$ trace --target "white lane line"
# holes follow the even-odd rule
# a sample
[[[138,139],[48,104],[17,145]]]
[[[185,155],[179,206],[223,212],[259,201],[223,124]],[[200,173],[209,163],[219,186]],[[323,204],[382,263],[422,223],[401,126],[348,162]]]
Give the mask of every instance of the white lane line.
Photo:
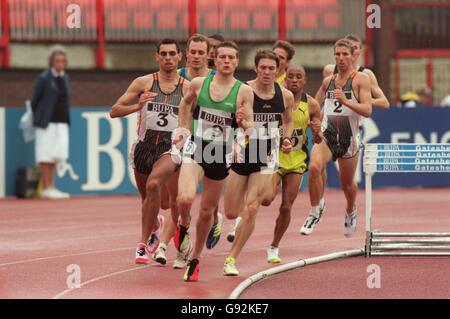
[[[91,283],[104,279],[117,275],[133,271],[135,270],[144,269],[148,267],[154,266],[156,265],[152,265],[150,266],[141,266],[120,271],[115,272],[94,278],[85,282],[80,285],[80,288],[70,288],[63,291],[52,297],[51,299],[59,299],[74,290],[80,289],[85,286]]]
[[[108,252],[112,252],[124,250],[131,250],[135,247],[124,247],[120,248],[103,250],[98,250],[80,253],[72,254],[60,255],[54,256],[42,257],[31,259],[17,261],[5,263],[0,264],[0,267],[13,265],[30,263],[35,262],[41,261],[48,260],[63,258],[79,256],[93,254]]]

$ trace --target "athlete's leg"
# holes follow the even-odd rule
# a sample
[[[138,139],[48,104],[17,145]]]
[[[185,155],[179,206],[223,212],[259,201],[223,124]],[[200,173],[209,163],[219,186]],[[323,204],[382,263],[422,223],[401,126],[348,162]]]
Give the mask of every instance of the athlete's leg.
[[[191,259],[199,259],[201,253],[205,244],[207,236],[209,232],[211,225],[214,210],[217,206],[221,196],[224,185],[224,180],[214,180],[204,177],[203,180],[203,190],[201,198],[200,209],[197,221],[196,228],[196,239],[193,253],[191,255]]]
[[[270,206],[270,205],[275,198],[278,192],[278,187],[282,179],[280,175],[278,173],[274,173],[272,176],[271,183],[272,181],[271,187],[268,187],[264,195],[262,203],[263,206]]]
[[[322,177],[322,173],[325,167],[327,162],[331,160],[332,154],[325,141],[323,141],[319,144],[314,144],[311,154],[311,160],[309,169],[309,173],[308,186],[311,206],[313,207],[318,206],[324,190],[324,186]]]
[[[235,172],[231,170],[227,178],[224,198],[224,202],[225,214],[228,219],[236,219],[239,215],[243,206],[246,191],[249,177],[247,176],[240,175]]]
[[[177,203],[178,185],[179,171],[172,175],[166,183],[166,187],[167,193],[171,196],[168,196],[170,211],[169,218],[165,219],[163,232],[161,242],[167,246],[175,231],[179,216]]]
[[[168,183],[166,183],[161,189],[161,209],[166,210],[170,208],[170,200],[169,196]],[[177,175],[178,177],[178,174]]]
[[[358,155],[354,156],[354,157],[346,159],[341,159],[343,158],[338,159],[341,188],[343,189],[347,202],[346,210],[349,215],[354,211],[355,207],[356,197],[358,188],[354,178],[358,161]]]
[[[147,174],[142,174],[134,170],[134,174],[137,187],[141,197],[141,202],[143,202],[146,196],[146,191],[145,186],[149,175]]]
[[[180,169],[180,173],[178,181],[178,194],[177,199],[178,211],[180,218],[180,224],[185,227],[189,227],[190,221],[190,211],[191,207],[196,195],[197,191],[197,187],[200,180],[204,174],[202,167],[190,158],[183,158],[183,163]]]
[[[292,206],[299,192],[299,189],[303,175],[291,173],[283,177],[282,184],[282,201],[281,205],[279,209],[279,215],[276,221],[273,240],[270,246],[278,247],[280,242],[290,223],[291,217],[291,212]]]
[[[153,166],[152,171],[147,180],[145,187],[146,195],[142,207],[143,218],[142,229],[142,236],[141,241],[145,243],[150,235],[150,233],[159,227],[157,218],[161,205],[161,191],[165,184],[172,174],[174,174],[176,168],[176,164],[171,159],[169,155],[164,155],[160,158],[159,158]]]
[[[245,200],[245,205],[241,215],[242,219],[237,229],[236,234],[231,251],[230,252],[229,257],[236,258],[240,253],[245,244],[254,230],[256,217],[260,205],[263,198],[265,187],[272,182],[271,181],[272,176],[268,174],[262,174],[258,172],[250,175],[248,179],[248,183],[247,194]]]

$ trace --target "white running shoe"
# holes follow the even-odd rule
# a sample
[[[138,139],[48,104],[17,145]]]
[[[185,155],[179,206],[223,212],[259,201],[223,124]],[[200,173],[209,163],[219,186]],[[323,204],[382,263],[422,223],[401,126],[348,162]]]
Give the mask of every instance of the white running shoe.
[[[306,219],[302,227],[301,228],[300,233],[303,235],[310,235],[313,231],[320,219],[320,217],[318,218],[310,213]]]
[[[154,231],[150,234],[148,241],[148,245],[149,253],[152,254],[157,250],[160,243],[160,236],[163,229],[164,222],[164,218],[162,215],[158,215],[159,227]]]
[[[350,214],[345,214],[344,233],[345,236],[347,237],[351,237],[356,230],[357,220],[357,215],[356,211],[354,211]]]
[[[166,245],[162,243],[161,243],[158,248],[156,252],[154,253],[153,258],[155,261],[162,265],[164,265],[167,263],[166,250]]]
[[[41,192],[41,198],[50,199],[63,199],[68,198],[71,196],[67,193],[65,193],[60,191],[55,188],[47,188]]]
[[[242,218],[239,215],[236,219],[232,229],[231,230],[227,235],[227,239],[229,242],[233,242],[234,240],[236,231],[239,224]]]
[[[147,245],[143,243],[139,243],[136,249],[135,262],[137,264],[148,264],[149,261],[147,251],[148,251],[148,247]]]
[[[224,264],[223,275],[226,276],[235,276],[239,275],[239,272],[237,268],[235,262],[236,264],[235,258],[229,257],[227,257]]]
[[[189,240],[188,244],[184,251],[180,252],[177,253],[177,257],[173,264],[173,268],[176,269],[182,269],[186,268],[189,260],[189,256],[191,252],[193,249],[193,245],[191,240]]]
[[[279,253],[279,249],[280,248],[271,246],[267,248],[267,259],[268,263],[280,263],[281,261],[281,259],[278,254]]]

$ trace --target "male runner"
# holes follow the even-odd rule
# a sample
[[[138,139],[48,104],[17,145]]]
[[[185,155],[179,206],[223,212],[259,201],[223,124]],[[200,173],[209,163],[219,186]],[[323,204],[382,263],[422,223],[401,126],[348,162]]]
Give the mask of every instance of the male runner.
[[[267,50],[257,51],[255,62],[256,79],[248,82],[253,91],[254,96],[253,111],[254,117],[255,133],[250,135],[248,140],[237,138],[237,143],[243,147],[242,162],[232,163],[232,171],[228,179],[224,199],[226,216],[230,219],[236,219],[242,207],[241,218],[231,250],[225,261],[223,274],[227,276],[239,275],[236,265],[236,259],[254,230],[256,217],[259,207],[267,192],[272,186],[272,176],[276,169],[274,163],[278,164],[279,132],[278,126],[282,121],[283,133],[281,147],[283,152],[291,152],[291,138],[293,129],[292,114],[294,99],[292,93],[276,82],[276,73],[279,67],[279,58],[273,51]]]
[[[187,41],[186,58],[188,62],[188,66],[178,69],[178,74],[187,80],[190,80],[197,77],[202,77],[215,74],[215,70],[212,70],[207,67],[207,55],[209,48],[208,38],[200,34],[195,34]],[[166,252],[167,246],[175,231],[175,224],[170,221],[165,223],[164,229],[160,246],[154,255],[154,259],[161,264],[165,264],[167,261]],[[213,248],[219,241],[221,233],[221,228],[223,217],[216,208],[214,216],[213,226],[212,226],[206,242],[206,247],[209,249]],[[176,260],[174,261],[173,268],[178,269],[182,269],[186,267],[190,251],[186,250],[184,251],[178,252]]]
[[[371,70],[362,66],[358,65],[358,59],[363,52],[363,48],[361,39],[355,35],[350,34],[343,37],[353,45],[355,49],[354,53],[355,59],[352,65],[354,71],[362,72],[368,75],[370,79],[371,85],[372,105],[377,108],[384,109],[388,109],[390,104],[384,93],[379,86],[376,76]],[[325,200],[322,192],[320,203],[320,213],[318,221],[311,215],[308,216],[301,229],[301,234],[306,235],[311,234],[321,217],[325,211]],[[336,64],[329,64],[324,67],[323,72],[323,79],[337,73],[338,69]],[[323,184],[327,185],[327,172],[325,166],[322,174]]]
[[[178,107],[182,97],[188,89],[188,82],[177,74],[177,66],[181,58],[179,43],[171,39],[164,39],[157,44],[156,60],[159,64],[159,72],[136,78],[113,106],[110,114],[112,118],[125,116],[139,111],[138,137],[130,152],[130,162],[133,167],[137,186],[142,199],[142,227],[141,240],[136,249],[135,263],[148,263],[148,254],[153,254],[158,247],[160,234],[163,224],[163,216],[157,217],[161,204],[161,190],[166,184],[170,193],[170,204],[172,211],[172,217],[176,220],[178,216],[176,202],[178,173],[176,172],[179,166],[169,155],[172,147],[171,138],[172,131],[176,129],[178,122]],[[138,103],[134,103],[138,99]]]
[[[292,138],[292,151],[288,154],[280,152],[279,156],[281,166],[278,170],[273,179],[274,184],[272,197],[270,202],[275,198],[279,183],[282,182],[282,201],[279,209],[279,213],[274,230],[274,234],[272,243],[267,249],[267,261],[270,263],[278,263],[282,261],[279,255],[279,244],[290,223],[292,206],[299,192],[299,190],[304,173],[308,170],[309,154],[307,146],[308,144],[306,133],[307,128],[310,127],[313,133],[315,143],[321,143],[320,131],[321,115],[320,107],[316,100],[303,91],[304,86],[307,80],[305,70],[301,65],[291,65],[288,68],[285,82],[287,89],[293,93],[295,107],[293,113],[294,128]]]
[[[280,60],[280,65],[277,72],[276,82],[283,85],[286,77],[286,71],[289,64],[295,54],[295,50],[292,44],[287,41],[283,40],[279,40],[274,43],[272,50],[276,53]]]
[[[215,55],[215,50],[218,45],[225,41],[225,40],[223,36],[219,34],[215,34],[208,37],[209,48],[208,55],[208,67],[211,69],[215,69],[215,65],[214,61]]]
[[[273,44],[272,51],[278,56],[279,60],[279,66],[277,70],[276,78],[276,82],[281,85],[285,86],[286,70],[290,62],[295,54],[295,50],[291,43],[287,41],[282,40],[278,40]],[[236,230],[241,220],[241,216],[239,216],[235,219],[235,223],[227,235],[227,239],[229,242],[233,242],[235,237]]]
[[[320,104],[324,103],[322,126],[323,136],[325,140],[321,143],[313,146],[310,166],[309,181],[309,189],[311,206],[310,215],[301,230],[302,234],[310,234],[320,218],[320,201],[324,188],[322,173],[327,162],[338,160],[341,185],[345,195],[347,203],[344,227],[344,235],[350,237],[356,230],[356,203],[357,186],[354,180],[354,175],[356,170],[360,145],[359,132],[359,123],[362,117],[370,117],[372,110],[372,102],[370,92],[370,80],[368,75],[362,72],[358,72],[353,69],[355,47],[348,40],[342,39],[335,42],[334,52],[338,73],[324,79],[321,86],[316,94],[316,99]]]
[[[180,174],[179,183],[178,203],[181,220],[174,237],[175,246],[180,250],[185,249],[189,239],[188,229],[190,224],[190,209],[195,198],[198,182],[203,180],[203,191],[201,197],[200,210],[197,222],[195,247],[184,276],[184,281],[197,281],[199,272],[199,258],[211,225],[213,211],[217,207],[232,158],[233,126],[238,126],[245,130],[253,126],[253,114],[252,110],[253,98],[251,88],[236,79],[233,74],[239,62],[238,47],[233,41],[227,41],[222,43],[216,48],[215,63],[217,71],[216,75],[196,78],[192,81],[191,86],[180,105],[179,129],[175,131],[174,145],[183,145],[183,162]],[[189,138],[189,130],[192,126],[192,136]]]

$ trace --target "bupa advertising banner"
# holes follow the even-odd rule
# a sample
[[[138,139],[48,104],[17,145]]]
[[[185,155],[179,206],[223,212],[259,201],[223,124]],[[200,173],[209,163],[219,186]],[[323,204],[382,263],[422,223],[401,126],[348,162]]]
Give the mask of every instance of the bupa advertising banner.
[[[71,107],[70,143],[69,160],[58,167],[56,186],[63,191],[72,194],[137,194],[132,170],[129,165],[128,154],[136,135],[137,117],[133,115],[120,119],[110,119],[108,107],[83,108]],[[374,109],[372,117],[364,120],[362,124],[362,143],[450,143],[450,109],[438,108],[399,109],[394,107],[386,111]],[[17,108],[0,108],[0,197],[13,195],[16,171],[20,167],[29,167],[35,165],[34,141],[25,143],[23,132],[19,127],[20,119],[26,110]],[[437,187],[450,186],[450,174],[440,173],[377,173],[373,178],[373,187]],[[339,188],[337,163],[332,162],[327,166],[328,178],[328,187]],[[362,189],[364,186],[364,176],[362,168],[362,156],[360,156],[355,178]],[[307,174],[305,174],[302,188],[306,188]]]

